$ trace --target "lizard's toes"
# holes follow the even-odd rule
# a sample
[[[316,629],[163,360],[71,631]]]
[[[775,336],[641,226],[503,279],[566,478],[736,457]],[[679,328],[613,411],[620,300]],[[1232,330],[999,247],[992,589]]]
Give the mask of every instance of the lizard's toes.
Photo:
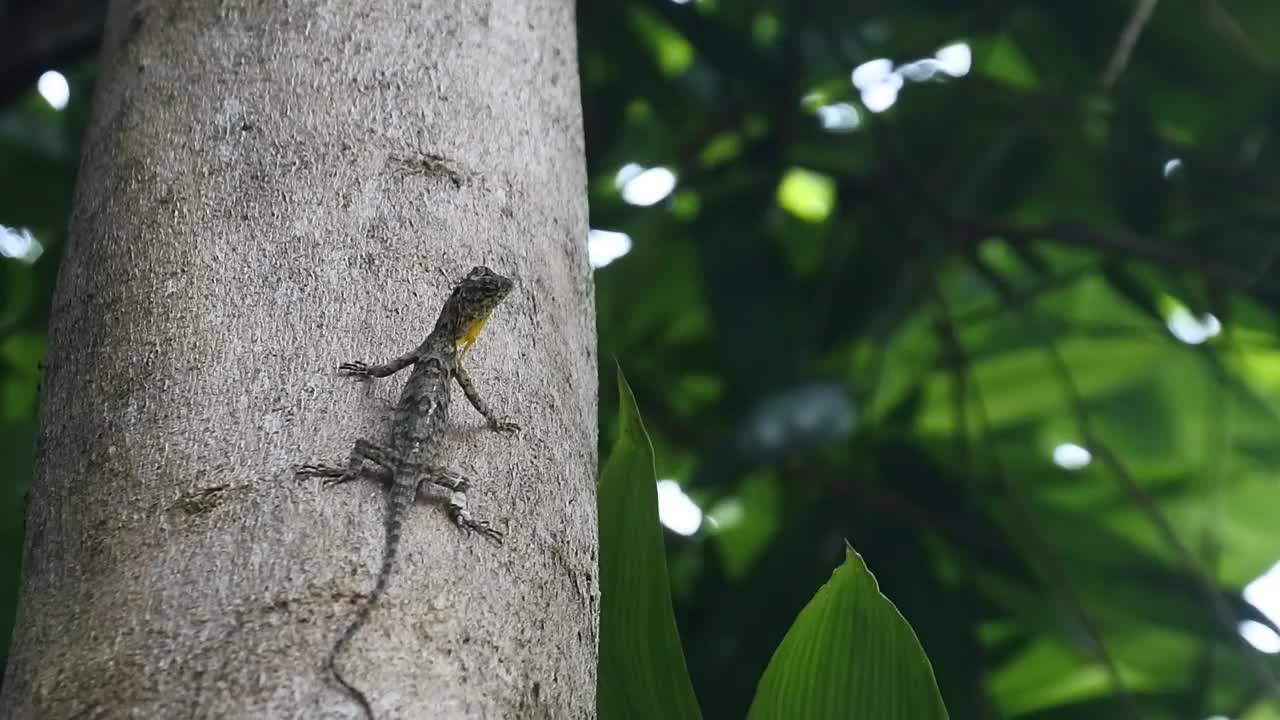
[[[296,476],[299,480],[309,478],[319,477],[326,478],[325,484],[329,484],[335,481],[335,479],[346,474],[345,469],[326,465],[312,464],[308,464],[300,467],[296,472]]]
[[[503,419],[491,423],[491,428],[496,431],[500,432],[513,433],[519,431],[521,428],[517,423]]]
[[[368,375],[368,364],[362,361],[343,362],[338,366],[338,370],[346,374],[357,375]]]
[[[477,521],[471,524],[470,529],[475,531],[498,544],[502,544],[504,533],[491,525],[488,521]]]

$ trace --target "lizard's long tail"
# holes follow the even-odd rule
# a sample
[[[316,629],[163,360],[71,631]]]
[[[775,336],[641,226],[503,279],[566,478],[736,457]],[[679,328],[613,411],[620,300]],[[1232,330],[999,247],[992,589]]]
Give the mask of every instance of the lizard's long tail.
[[[389,506],[386,516],[386,537],[384,547],[384,558],[374,588],[365,604],[358,609],[356,616],[334,645],[326,661],[326,666],[334,678],[361,707],[369,720],[374,720],[375,716],[367,696],[343,677],[337,666],[337,659],[357,633],[367,622],[374,608],[387,589],[398,553],[404,516],[416,497],[418,487],[393,481],[389,495]]]

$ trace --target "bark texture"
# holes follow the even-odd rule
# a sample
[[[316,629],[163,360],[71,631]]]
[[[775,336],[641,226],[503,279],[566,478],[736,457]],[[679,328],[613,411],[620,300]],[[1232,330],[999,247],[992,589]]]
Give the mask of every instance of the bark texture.
[[[510,531],[503,548],[460,534],[439,508],[421,503],[407,518],[401,560],[387,597],[344,658],[345,674],[368,694],[381,718],[576,718],[594,715],[598,591],[595,573],[596,372],[591,280],[586,255],[585,175],[571,0],[387,0],[153,3],[113,2],[67,252],[54,301],[19,611],[0,717],[353,717],[357,708],[321,671],[325,654],[371,585],[382,554],[384,490],[370,480],[329,489],[293,479],[293,468],[310,461],[342,461],[356,437],[386,438],[390,408],[405,376],[364,383],[334,373],[343,360],[382,361],[413,348],[431,328],[451,278],[482,262],[518,283],[467,357],[467,366],[489,405],[525,427],[514,439],[487,432],[458,392],[449,444],[454,467],[482,479],[469,494],[474,511]]]

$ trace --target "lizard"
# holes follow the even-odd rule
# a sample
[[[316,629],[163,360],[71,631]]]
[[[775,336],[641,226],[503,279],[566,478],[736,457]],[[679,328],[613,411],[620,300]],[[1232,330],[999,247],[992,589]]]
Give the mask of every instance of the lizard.
[[[514,282],[483,266],[474,267],[454,288],[444,304],[433,329],[416,349],[383,364],[370,365],[362,361],[344,362],[338,368],[340,373],[363,378],[385,378],[412,365],[413,369],[394,410],[390,446],[381,446],[363,438],[356,440],[346,466],[307,464],[298,469],[299,477],[323,477],[325,486],[348,482],[366,473],[389,487],[382,564],[369,597],[331,649],[325,667],[349,695],[353,697],[371,720],[375,717],[367,696],[344,678],[337,666],[338,658],[370,616],[374,607],[386,592],[398,553],[404,517],[421,490],[431,490],[437,499],[444,499],[452,521],[468,533],[473,531],[501,544],[503,534],[486,521],[474,519],[468,510],[466,492],[472,479],[442,464],[443,442],[449,419],[451,383],[456,381],[473,407],[484,417],[490,430],[514,433],[520,426],[496,416],[479,395],[461,360],[478,336],[494,309],[510,293]]]

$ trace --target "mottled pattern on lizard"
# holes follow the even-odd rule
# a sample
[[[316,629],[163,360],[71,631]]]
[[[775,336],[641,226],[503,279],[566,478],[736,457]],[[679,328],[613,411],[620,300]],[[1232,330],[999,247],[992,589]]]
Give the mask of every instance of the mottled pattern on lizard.
[[[390,446],[381,446],[364,439],[357,440],[345,467],[306,465],[299,469],[299,476],[326,477],[325,484],[344,483],[366,474],[390,486],[383,562],[370,597],[332,648],[325,664],[337,682],[358,702],[369,718],[375,717],[367,697],[344,678],[337,668],[337,659],[369,617],[374,606],[385,593],[398,552],[404,515],[422,490],[445,501],[451,518],[464,531],[475,531],[499,543],[503,534],[486,521],[474,519],[468,510],[466,492],[471,479],[447,467],[443,461],[443,441],[448,424],[451,382],[456,380],[472,405],[486,420],[490,429],[505,432],[519,430],[517,425],[498,418],[482,400],[460,362],[492,312],[511,290],[513,281],[479,265],[454,287],[443,307],[433,330],[415,350],[383,364],[371,365],[358,361],[340,364],[340,372],[360,377],[387,377],[413,364],[414,368],[395,407]]]

